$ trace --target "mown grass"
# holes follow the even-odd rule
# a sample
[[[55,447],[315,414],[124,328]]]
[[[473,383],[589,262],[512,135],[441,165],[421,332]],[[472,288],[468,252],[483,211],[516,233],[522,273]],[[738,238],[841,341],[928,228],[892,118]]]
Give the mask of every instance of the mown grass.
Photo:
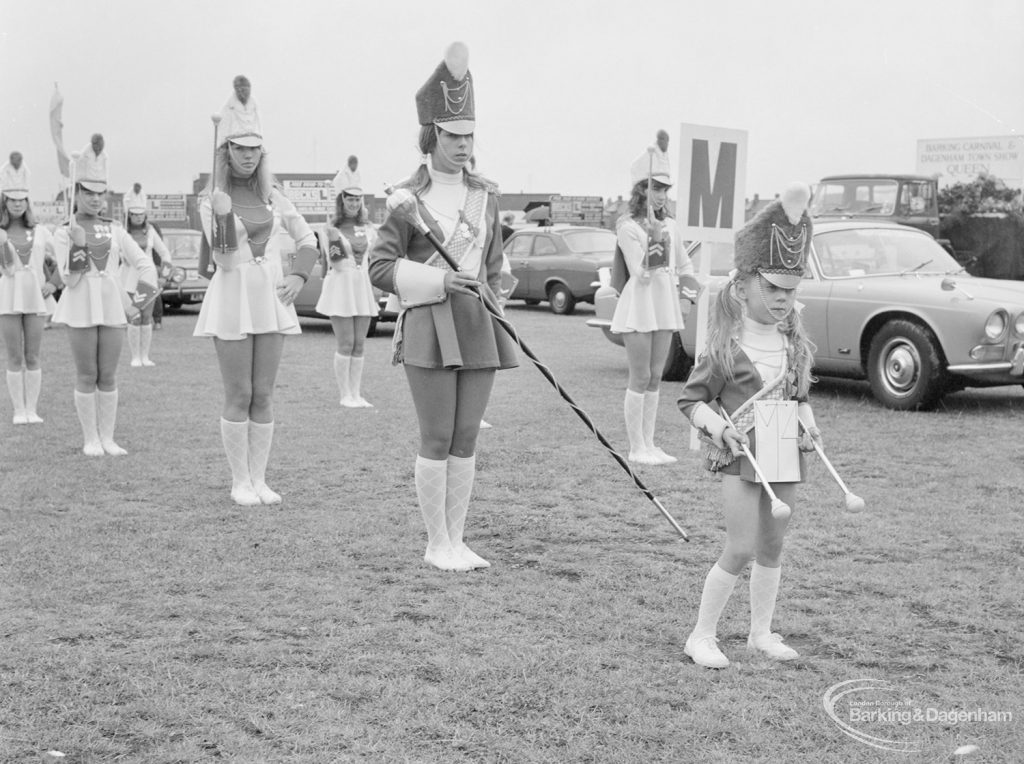
[[[815,391],[816,414],[835,464],[870,509],[860,516],[841,512],[841,494],[818,463],[801,489],[791,528],[775,626],[804,655],[800,661],[782,666],[746,653],[747,597],[743,582],[722,618],[721,645],[735,663],[722,673],[698,669],[680,651],[699,602],[701,584],[724,539],[716,482],[702,474],[673,401],[680,385],[665,383],[660,424],[664,448],[682,457],[678,466],[643,469],[642,478],[693,536],[685,545],[525,358],[520,369],[499,374],[479,449],[479,471],[468,528],[471,544],[495,564],[489,571],[460,575],[437,572],[421,563],[423,536],[411,481],[417,433],[403,373],[388,365],[390,332],[368,341],[365,392],[375,410],[341,410],[331,374],[332,337],[326,323],[304,322],[304,336],[288,339],[278,384],[276,441],[268,478],[286,498],[281,507],[244,510],[231,504],[218,427],[221,388],[211,345],[190,337],[195,313],[169,315],[154,344],[155,369],[120,369],[122,458],[84,458],[72,403],[72,367],[63,329],[45,333],[42,427],[13,427],[4,407],[0,467],[0,760],[80,762],[477,762],[756,762],[945,761],[961,743],[978,745],[973,761],[1018,762],[1024,745],[1021,723],[1021,445],[1024,393],[1020,388],[958,393],[936,413],[894,413],[873,403],[864,384],[825,381]],[[586,313],[568,317],[515,305],[508,311],[526,340],[614,443],[625,442],[620,410],[626,370],[622,351],[585,326]],[[886,680],[917,707],[1012,712],[1012,722],[864,726],[873,735],[918,742],[918,754],[884,752],[847,738],[826,716],[821,699],[830,686],[858,677]]]

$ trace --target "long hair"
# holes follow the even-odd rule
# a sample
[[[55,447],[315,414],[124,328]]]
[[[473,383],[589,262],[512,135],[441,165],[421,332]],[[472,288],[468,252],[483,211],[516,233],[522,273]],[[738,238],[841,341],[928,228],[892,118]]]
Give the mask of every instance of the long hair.
[[[345,193],[339,193],[336,198],[336,203],[335,214],[332,223],[333,227],[339,227],[344,223],[346,216],[344,202]],[[354,221],[356,225],[364,226],[368,224],[368,211],[361,198],[360,209]]]
[[[147,213],[143,213],[144,217],[142,224],[137,226],[132,223],[131,217],[132,213],[126,211],[125,216],[125,230],[129,232],[129,233],[135,230],[147,231],[150,226]]]
[[[14,220],[11,216],[7,207],[7,197],[0,193],[0,229],[7,230]],[[25,228],[32,229],[37,225],[32,208],[30,199],[26,198],[27,206],[25,211],[21,218],[22,224]]]
[[[261,156],[253,175],[247,180],[247,184],[262,201],[269,203],[271,192],[278,184],[270,169],[265,148],[261,147]],[[226,142],[216,149],[213,177],[216,181],[216,188],[225,191],[231,186],[231,175],[228,142]],[[210,195],[211,189],[210,184],[203,190],[206,195]]]
[[[744,280],[749,284],[754,279],[761,278],[757,273],[751,276],[731,279],[720,289],[712,306],[706,348],[706,352],[713,366],[721,371],[724,377],[729,380],[734,379],[734,359],[739,350],[736,340],[742,331],[744,306],[734,289],[737,283]],[[806,398],[812,383],[816,381],[811,372],[816,347],[806,332],[800,313],[795,307],[778,325],[778,330],[788,338],[788,367],[795,375],[795,393],[798,398]]]
[[[632,188],[631,195],[628,205],[628,216],[633,219],[638,221],[646,219],[648,214],[647,199],[647,183],[646,179],[635,184]],[[667,212],[667,205],[658,210],[654,210],[655,218],[662,221],[666,216]],[[658,180],[653,182],[657,184]]]
[[[397,186],[401,188],[407,188],[417,195],[424,193],[430,188],[431,183],[427,163],[422,163],[409,178]],[[420,128],[418,143],[419,152],[425,157],[433,154],[437,147],[437,128],[433,125],[425,125]],[[497,184],[467,167],[463,167],[463,180],[469,188],[481,188],[490,193],[499,193]]]

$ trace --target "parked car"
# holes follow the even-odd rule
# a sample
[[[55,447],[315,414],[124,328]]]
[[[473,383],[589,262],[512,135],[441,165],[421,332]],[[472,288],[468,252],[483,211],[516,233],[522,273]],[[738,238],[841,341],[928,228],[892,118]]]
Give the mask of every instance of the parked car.
[[[816,219],[859,219],[880,220],[917,227],[938,239],[940,223],[937,180],[933,177],[899,174],[827,175],[815,187],[810,207],[810,215]]]
[[[503,248],[511,267],[513,277],[519,281],[508,299],[521,299],[532,305],[547,301],[555,314],[572,314],[578,301],[593,303],[599,267],[611,267],[616,244],[616,234],[612,231],[602,228],[565,225],[520,229],[509,237]]]
[[[323,224],[317,224],[312,226],[316,234],[320,255],[306,283],[296,299],[294,305],[299,316],[325,319],[329,318],[316,311],[316,305],[319,299],[323,284],[323,279],[327,265],[325,232]],[[394,322],[397,318],[397,312],[388,308],[388,294],[374,287],[374,292],[378,305],[378,316],[372,317],[366,336],[374,336],[378,322]],[[294,241],[287,231],[280,231],[278,234],[284,274],[288,274],[293,266],[296,250]]]
[[[161,294],[164,306],[168,308],[178,308],[184,305],[202,303],[207,289],[208,281],[200,276],[198,270],[200,244],[202,235],[201,231],[190,229],[174,229],[168,228],[161,231],[163,240],[169,251],[172,266],[170,275]]]
[[[1024,384],[1024,282],[971,277],[931,236],[914,228],[882,222],[850,221],[818,221],[815,226],[808,272],[797,293],[807,330],[816,344],[815,370],[818,375],[868,380],[875,399],[890,408],[899,410],[932,409],[945,394],[965,388]],[[663,378],[677,380],[686,378],[695,356],[695,321],[690,321],[675,343]],[[587,323],[603,329],[611,341],[622,340],[608,330],[618,296],[611,286],[601,286],[595,299],[596,317]],[[732,267],[731,244],[714,247],[709,288],[712,300]],[[700,246],[694,245],[691,256],[700,261]]]

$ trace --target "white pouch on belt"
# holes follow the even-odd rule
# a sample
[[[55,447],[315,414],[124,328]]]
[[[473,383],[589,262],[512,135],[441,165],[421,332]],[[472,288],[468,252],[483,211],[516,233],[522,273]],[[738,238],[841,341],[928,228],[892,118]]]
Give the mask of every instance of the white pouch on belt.
[[[799,443],[798,402],[791,400],[768,400],[759,400],[754,403],[753,452],[759,466],[769,482],[799,482],[801,478]],[[752,469],[744,460],[741,473],[746,479],[757,480]],[[748,469],[750,476],[745,475]]]

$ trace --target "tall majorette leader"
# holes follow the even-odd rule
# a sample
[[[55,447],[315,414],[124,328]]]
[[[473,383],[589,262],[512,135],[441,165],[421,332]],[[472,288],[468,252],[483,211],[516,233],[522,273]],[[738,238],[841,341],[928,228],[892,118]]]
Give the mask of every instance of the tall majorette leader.
[[[72,166],[74,189],[74,205],[69,223],[55,232],[54,243],[59,272],[65,285],[53,316],[53,322],[67,324],[69,340],[76,368],[75,403],[84,438],[83,452],[90,456],[126,454],[126,450],[113,441],[119,398],[116,373],[127,325],[157,298],[157,272],[152,260],[136,243],[120,223],[101,216],[108,188],[103,138],[97,134],[93,138],[94,152],[82,152]],[[132,265],[138,277],[134,292],[129,293],[121,279],[121,267],[126,262]]]
[[[518,366],[514,345],[487,310],[475,289],[499,292],[503,254],[496,185],[471,169],[475,126],[475,94],[466,45],[457,41],[449,46],[442,61],[415,95],[422,165],[388,197],[390,214],[380,229],[370,256],[370,280],[380,289],[398,295],[402,309],[395,331],[395,363],[403,362],[419,423],[420,445],[415,467],[416,492],[428,535],[424,560],[439,569],[461,571],[490,566],[487,561],[469,549],[462,538],[475,476],[476,441],[497,370]],[[452,271],[419,228],[404,213],[411,205],[461,268]]]
[[[806,184],[794,184],[735,234],[734,272],[714,301],[706,349],[700,356],[677,403],[706,442],[705,467],[722,476],[722,495],[726,534],[725,549],[705,579],[697,621],[683,649],[700,666],[723,669],[729,662],[717,645],[717,623],[742,570],[753,560],[749,581],[751,621],[747,647],[780,661],[796,659],[799,655],[770,630],[780,581],[783,542],[797,483],[803,479],[803,453],[822,441],[808,399],[814,348],[802,324],[795,293],[803,278],[813,229],[806,209],[810,194]],[[744,451],[757,462],[760,475]]]
[[[282,497],[266,485],[266,472],[274,431],[273,394],[285,336],[301,333],[294,303],[318,257],[314,232],[277,185],[267,161],[258,111],[226,108],[216,118],[214,160],[210,184],[200,196],[200,213],[206,245],[201,253],[200,272],[213,272],[193,335],[213,338],[224,388],[224,402],[220,424],[222,440],[232,474],[231,498],[241,506],[281,503]],[[280,235],[285,230],[295,241],[297,251],[291,273],[284,275],[280,252]]]

